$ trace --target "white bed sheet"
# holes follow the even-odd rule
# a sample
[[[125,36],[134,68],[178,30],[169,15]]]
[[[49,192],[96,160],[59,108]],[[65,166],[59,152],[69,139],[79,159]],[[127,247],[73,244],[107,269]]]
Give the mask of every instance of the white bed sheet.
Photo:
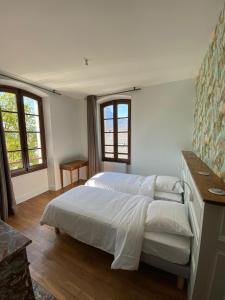
[[[101,249],[109,253],[114,254],[114,260],[111,267],[117,269],[117,268],[130,270],[134,270],[138,269],[139,262],[144,233],[144,228],[148,204],[154,199],[144,196],[127,194],[113,191],[109,191],[98,188],[83,186],[79,186],[61,195],[50,202],[45,209],[41,219],[41,224],[45,224],[63,229],[67,233],[76,239],[93,246]]]
[[[143,176],[131,174],[127,174],[114,172],[102,172],[104,173],[99,173],[94,176],[87,181],[85,185],[88,186],[101,188],[106,190],[123,192],[124,193],[137,194],[147,196],[153,198],[154,196],[154,192],[156,177],[155,175],[149,176]]]
[[[163,233],[149,232],[145,232],[143,242],[142,248],[142,252],[158,257],[170,262],[182,265],[186,265],[189,261],[190,253],[190,238],[174,235]]]

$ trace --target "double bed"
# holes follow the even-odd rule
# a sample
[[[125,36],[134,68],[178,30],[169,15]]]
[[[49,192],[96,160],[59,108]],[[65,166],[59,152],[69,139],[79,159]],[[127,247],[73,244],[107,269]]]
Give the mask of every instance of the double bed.
[[[74,238],[80,241],[100,249],[114,255],[114,259],[111,266],[112,269],[138,270],[140,260],[186,279],[189,275],[189,269],[190,247],[191,239],[186,237],[163,233],[145,232],[145,222],[149,204],[153,201],[156,176],[140,177],[134,177],[129,175],[117,173],[118,175],[115,174],[114,181],[108,180],[109,174],[105,174],[108,188],[106,188],[106,184],[98,186],[98,183],[93,184],[93,179],[89,179],[86,186],[80,186],[72,189],[49,202],[42,216],[41,225],[46,224],[62,230]],[[110,174],[110,178],[114,176]]]

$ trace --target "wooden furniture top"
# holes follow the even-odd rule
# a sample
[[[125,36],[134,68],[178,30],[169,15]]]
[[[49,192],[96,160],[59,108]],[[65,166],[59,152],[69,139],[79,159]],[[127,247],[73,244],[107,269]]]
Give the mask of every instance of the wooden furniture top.
[[[78,168],[80,168],[84,166],[87,166],[88,165],[88,161],[86,160],[76,160],[71,162],[65,163],[60,164],[60,169],[67,170],[74,170]]]
[[[183,156],[188,166],[192,176],[195,182],[199,192],[201,194],[203,201],[207,202],[208,203],[219,205],[225,205],[225,196],[217,195],[213,194],[208,191],[209,188],[219,188],[225,190],[225,182],[214,173],[213,172],[205,163],[192,152],[190,151],[182,151]],[[199,171],[205,172],[209,172],[209,176],[206,176],[198,174]]]
[[[0,263],[4,262],[3,261],[21,250],[31,243],[31,240],[26,237],[20,233],[12,227],[0,220]]]

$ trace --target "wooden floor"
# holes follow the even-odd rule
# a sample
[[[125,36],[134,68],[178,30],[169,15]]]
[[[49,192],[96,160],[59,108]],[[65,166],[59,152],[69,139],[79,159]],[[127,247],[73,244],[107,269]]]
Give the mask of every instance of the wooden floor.
[[[28,247],[28,256],[30,263],[31,276],[35,279],[55,296],[59,300],[94,300],[107,300],[111,299],[120,300],[171,300],[182,300],[186,299],[186,292],[177,290],[176,287],[176,277],[167,273],[141,263],[138,273],[133,271],[111,270],[112,256],[104,252],[79,242],[65,234],[56,235],[54,229],[47,226],[40,226],[39,221],[43,211],[47,203],[56,196],[66,190],[59,192],[47,192],[18,205],[17,215],[9,218],[8,223],[22,232],[34,242]]]

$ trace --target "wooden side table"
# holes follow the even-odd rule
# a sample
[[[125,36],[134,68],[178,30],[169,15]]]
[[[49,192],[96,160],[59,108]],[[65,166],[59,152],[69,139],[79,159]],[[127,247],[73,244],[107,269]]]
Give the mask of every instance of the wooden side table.
[[[26,249],[27,245],[31,244],[31,240],[27,238],[23,235],[7,224],[0,220],[0,300],[18,300],[22,299],[27,300],[35,300],[29,268],[29,263],[27,258]]]
[[[86,160],[76,160],[71,162],[60,164],[60,172],[61,184],[61,188],[63,188],[63,170],[71,171],[70,172],[70,176],[71,184],[73,183],[72,178],[72,172],[75,170],[77,170],[78,174],[78,182],[79,180],[79,175],[80,177],[79,170],[80,168],[86,166],[87,170],[86,173],[88,179],[88,161]]]

